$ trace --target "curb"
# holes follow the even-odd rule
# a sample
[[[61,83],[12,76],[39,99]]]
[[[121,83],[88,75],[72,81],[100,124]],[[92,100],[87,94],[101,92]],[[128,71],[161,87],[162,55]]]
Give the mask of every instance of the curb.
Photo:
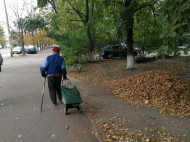
[[[100,134],[97,128],[97,126],[92,117],[91,117],[86,105],[84,105],[87,113],[88,115],[88,117],[93,126],[93,129],[96,131],[94,132],[99,134],[95,136],[97,138],[98,142],[104,142],[101,135]]]

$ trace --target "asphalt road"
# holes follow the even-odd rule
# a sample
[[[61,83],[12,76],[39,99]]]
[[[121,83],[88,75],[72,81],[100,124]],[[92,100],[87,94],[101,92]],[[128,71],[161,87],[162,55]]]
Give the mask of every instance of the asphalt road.
[[[45,51],[35,54],[4,59],[4,63],[2,67],[2,72],[0,72],[0,138],[0,142],[94,142],[98,141],[93,133],[93,125],[90,118],[87,110],[83,112],[79,113],[76,109],[71,109],[69,115],[63,115],[64,104],[60,104],[56,107],[51,104],[48,91],[47,85],[46,83],[43,111],[41,114],[40,111],[41,95],[43,86],[44,78],[40,77],[40,72],[39,70],[41,65],[47,56],[51,54],[51,49]],[[84,111],[85,109],[85,105],[81,104]],[[73,82],[77,81],[72,79]]]

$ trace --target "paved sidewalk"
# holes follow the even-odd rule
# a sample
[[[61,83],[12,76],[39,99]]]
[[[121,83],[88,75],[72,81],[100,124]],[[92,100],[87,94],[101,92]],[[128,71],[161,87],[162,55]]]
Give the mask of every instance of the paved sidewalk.
[[[69,142],[96,142],[98,141],[94,134],[93,135],[94,128],[93,124],[90,119],[88,111],[80,113],[75,109],[71,110],[72,113],[66,116],[63,114],[64,104],[59,104],[56,108],[51,104],[48,91],[47,84],[46,84],[44,100],[43,111],[44,112],[40,113],[41,96],[43,85],[44,78],[40,77],[40,67],[45,59],[45,57],[51,54],[51,50],[46,50],[48,51],[43,51],[38,54],[33,54],[25,56],[20,56],[6,59],[2,67],[2,71],[0,74],[0,115],[1,113],[0,122],[0,141],[3,142]]]

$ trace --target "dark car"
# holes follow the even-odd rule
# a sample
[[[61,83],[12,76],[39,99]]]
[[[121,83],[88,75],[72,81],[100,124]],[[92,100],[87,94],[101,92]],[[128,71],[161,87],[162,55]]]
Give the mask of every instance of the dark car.
[[[102,48],[101,53],[100,51],[100,56],[107,59],[108,58],[117,57],[126,58],[127,56],[127,49],[122,47],[121,45],[109,45],[107,46]]]
[[[37,54],[37,50],[35,46],[28,46],[25,48],[25,52],[28,54]]]
[[[100,53],[100,57],[102,57],[106,59],[116,57],[122,58],[126,58],[127,56],[127,47],[120,45],[108,45],[110,46],[103,47]],[[134,48],[134,56],[136,56],[138,54],[136,50]]]

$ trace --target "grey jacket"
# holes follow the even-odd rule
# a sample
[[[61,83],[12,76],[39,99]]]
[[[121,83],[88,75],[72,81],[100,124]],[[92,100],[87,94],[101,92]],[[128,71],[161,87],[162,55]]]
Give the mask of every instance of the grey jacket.
[[[3,57],[1,56],[1,52],[0,55],[0,65],[4,64],[3,63]]]

